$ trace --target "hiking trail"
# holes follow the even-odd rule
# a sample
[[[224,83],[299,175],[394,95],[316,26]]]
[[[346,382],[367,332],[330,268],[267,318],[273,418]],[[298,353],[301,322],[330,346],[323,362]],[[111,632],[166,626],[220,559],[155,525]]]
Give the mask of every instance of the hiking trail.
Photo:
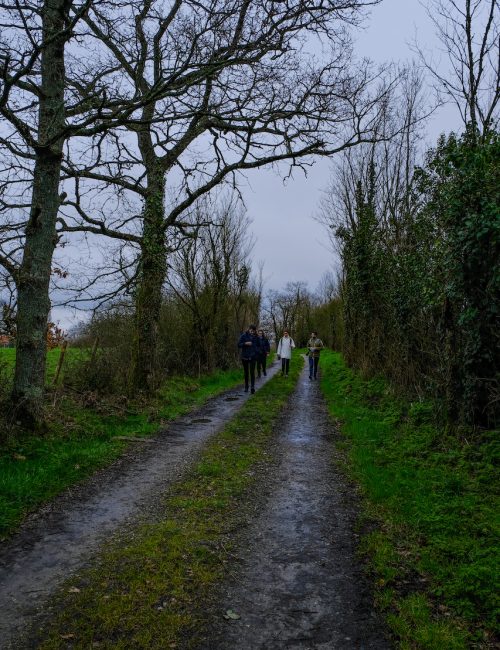
[[[171,422],[154,436],[132,442],[123,455],[111,465],[97,472],[80,484],[73,486],[28,517],[17,533],[0,547],[0,648],[11,648],[21,632],[32,625],[44,608],[45,604],[63,581],[89,563],[109,537],[123,526],[132,525],[140,519],[147,519],[149,512],[154,513],[157,504],[171,484],[180,478],[183,472],[194,460],[207,440],[221,430],[251,395],[240,386],[211,399],[201,408]],[[276,363],[268,369],[267,375],[256,383],[257,390],[279,370]]]
[[[310,381],[305,366],[290,401],[287,414],[278,441],[279,465],[265,489],[270,495],[260,514],[245,532],[239,556],[241,565],[236,577],[222,589],[223,595],[212,620],[217,621],[199,650],[282,650],[388,650],[391,646],[385,637],[382,623],[374,610],[371,589],[356,552],[358,536],[355,531],[357,508],[352,486],[337,471],[333,462],[336,433],[331,422],[317,381]],[[229,610],[241,618],[225,620],[224,613]]]

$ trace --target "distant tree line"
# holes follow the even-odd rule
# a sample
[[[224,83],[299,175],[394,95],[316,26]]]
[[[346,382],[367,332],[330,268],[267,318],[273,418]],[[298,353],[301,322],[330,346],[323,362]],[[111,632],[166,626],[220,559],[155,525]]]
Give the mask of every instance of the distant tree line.
[[[338,347],[341,340],[341,332],[336,330],[342,320],[339,316],[341,309],[341,302],[337,294],[337,280],[333,273],[327,272],[323,277],[316,291],[311,291],[305,282],[289,282],[282,290],[268,290],[263,299],[261,314],[261,325],[271,339],[277,342],[282,335],[284,330],[288,330],[297,346],[305,347],[310,337],[312,330],[317,330],[324,342],[330,347]]]

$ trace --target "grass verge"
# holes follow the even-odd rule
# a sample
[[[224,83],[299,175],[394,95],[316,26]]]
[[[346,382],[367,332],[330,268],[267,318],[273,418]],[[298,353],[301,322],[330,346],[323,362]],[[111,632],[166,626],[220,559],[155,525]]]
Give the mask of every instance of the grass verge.
[[[122,409],[111,403],[86,405],[73,400],[66,394],[57,402],[50,419],[49,432],[44,436],[22,433],[4,443],[0,448],[0,539],[4,538],[18,527],[27,514],[68,487],[80,481],[118,457],[130,443],[116,438],[120,436],[146,436],[154,434],[163,423],[188,412],[204,403],[210,398],[240,383],[242,379],[241,369],[234,369],[229,371],[220,371],[200,378],[178,377],[170,378],[151,402],[135,405],[136,410]]]
[[[146,649],[191,648],[201,641],[204,620],[203,607],[213,590],[230,572],[232,543],[230,534],[245,521],[244,507],[251,489],[255,489],[260,469],[271,460],[269,444],[283,408],[296,383],[303,361],[298,357],[292,361],[289,379],[274,377],[248,401],[226,427],[206,447],[199,461],[186,477],[169,492],[156,523],[148,523],[113,540],[96,567],[69,581],[56,601],[54,609],[59,612],[48,624],[44,633],[35,643],[39,649],[81,648]]]
[[[345,366],[340,355],[325,351],[321,359],[321,387],[327,401],[331,415],[341,423],[347,471],[361,487],[364,497],[365,529],[367,521],[376,522],[375,528],[364,536],[362,551],[368,556],[376,576],[378,605],[385,611],[388,622],[403,649],[458,650],[475,647],[493,647],[498,629],[498,545],[499,520],[498,495],[494,464],[498,456],[498,436],[493,432],[452,434],[433,425],[432,404],[420,402],[411,404],[395,399],[382,379],[366,381]]]

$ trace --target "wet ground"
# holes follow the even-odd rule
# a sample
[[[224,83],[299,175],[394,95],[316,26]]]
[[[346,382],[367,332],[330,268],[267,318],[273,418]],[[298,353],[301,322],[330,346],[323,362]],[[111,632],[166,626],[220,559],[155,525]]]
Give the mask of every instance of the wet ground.
[[[245,534],[242,544],[240,571],[223,590],[223,595],[213,615],[214,627],[198,650],[385,650],[391,647],[384,634],[383,626],[374,612],[371,593],[356,552],[357,538],[355,531],[356,506],[351,487],[336,471],[332,462],[335,433],[327,419],[326,409],[317,382],[308,380],[308,369],[304,369],[290,404],[279,442],[280,465],[266,489],[272,489],[261,513]],[[224,620],[229,615],[241,618]]]
[[[389,650],[391,646],[373,607],[371,591],[356,553],[357,537],[355,530],[357,507],[353,489],[334,468],[335,434],[317,383],[309,380],[304,368],[275,442],[276,465],[270,468],[260,485],[261,492],[248,507],[255,515],[239,538],[239,562],[233,563],[231,582],[222,586],[211,616],[212,624],[198,650]],[[45,604],[61,582],[91,562],[111,534],[130,523],[154,517],[161,497],[197,456],[205,441],[232,417],[248,397],[240,388],[215,398],[197,412],[174,422],[150,441],[133,442],[123,459],[60,497],[30,519],[0,553],[0,648],[27,647],[22,641],[22,630],[37,622]],[[235,618],[224,619],[229,609]]]
[[[175,421],[153,438],[132,442],[126,454],[110,467],[98,472],[84,483],[69,490],[29,519],[15,536],[0,548],[0,648],[11,648],[21,631],[34,621],[61,582],[87,564],[112,533],[122,526],[139,518],[145,518],[171,484],[181,476],[185,467],[193,461],[205,441],[224,426],[234,415],[249,396],[241,388],[226,393],[211,400],[195,413]],[[277,365],[268,370],[268,379],[277,371]],[[257,382],[257,389],[264,383],[265,379]]]

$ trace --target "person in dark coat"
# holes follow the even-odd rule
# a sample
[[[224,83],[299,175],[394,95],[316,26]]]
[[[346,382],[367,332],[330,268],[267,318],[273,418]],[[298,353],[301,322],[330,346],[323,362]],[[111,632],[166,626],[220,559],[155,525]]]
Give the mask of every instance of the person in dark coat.
[[[256,331],[255,325],[250,325],[247,331],[240,336],[238,343],[238,348],[240,349],[244,372],[245,386],[245,392],[248,392],[249,384],[250,379],[251,394],[255,394],[255,370],[256,362],[260,352],[260,341]]]
[[[265,335],[264,331],[261,328],[258,332],[258,336],[260,343],[260,351],[257,360],[257,377],[261,379],[261,373],[265,376],[267,376],[266,369],[267,356],[269,355],[270,351],[270,344],[268,339]]]

